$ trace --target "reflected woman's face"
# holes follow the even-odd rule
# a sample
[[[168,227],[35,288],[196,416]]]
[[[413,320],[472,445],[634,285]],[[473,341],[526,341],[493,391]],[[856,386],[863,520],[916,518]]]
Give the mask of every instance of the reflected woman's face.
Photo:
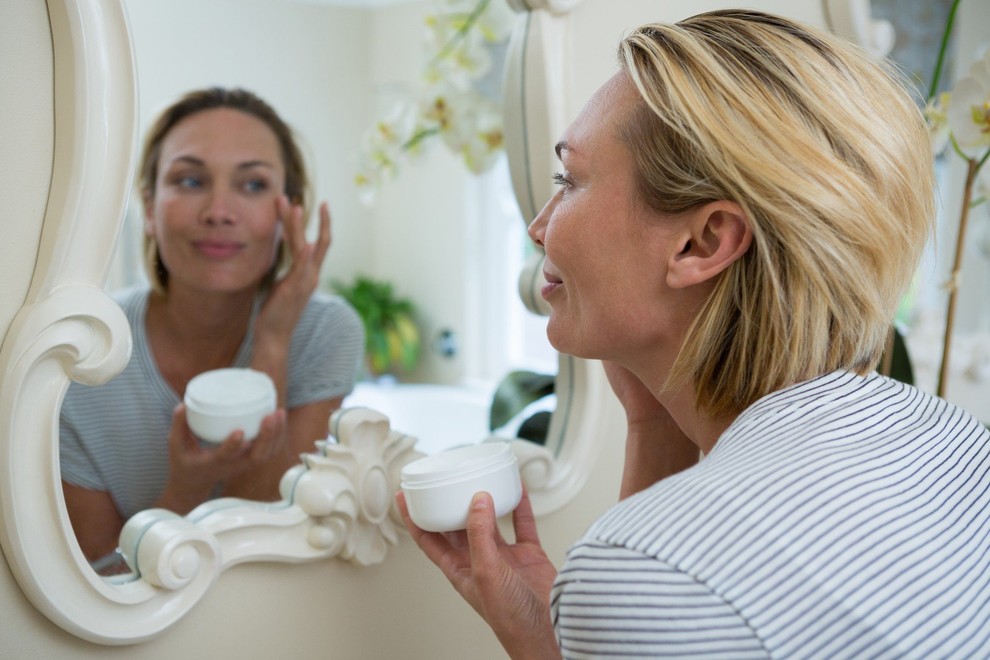
[[[274,264],[281,232],[275,202],[284,189],[285,172],[276,135],[262,120],[238,110],[218,108],[199,112],[184,119],[173,128],[163,140],[153,196],[145,201],[145,230],[157,243],[162,260],[169,273],[169,287],[188,287],[215,293],[242,291],[255,288]]]

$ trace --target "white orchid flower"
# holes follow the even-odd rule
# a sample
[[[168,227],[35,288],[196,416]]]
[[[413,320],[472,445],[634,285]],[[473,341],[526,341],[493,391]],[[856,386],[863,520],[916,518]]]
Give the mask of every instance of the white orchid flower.
[[[496,121],[487,122],[482,121],[475,125],[475,129],[470,138],[462,147],[461,154],[468,169],[475,174],[482,174],[493,166],[502,152],[504,145],[504,135],[500,116]]]
[[[494,60],[488,44],[477,34],[467,34],[457,49],[450,51],[448,55],[443,58],[432,61],[426,67],[424,77],[428,84],[443,84],[447,86],[462,89],[470,88],[475,81],[485,76],[492,68]]]
[[[384,119],[377,121],[363,138],[362,161],[355,179],[362,201],[370,203],[383,183],[396,175],[401,159],[419,153],[435,137],[439,137],[450,150],[461,157],[470,171],[480,173],[491,167],[503,149],[504,139],[501,114],[498,102],[485,96],[481,90],[494,65],[493,50],[508,39],[515,17],[505,0],[434,0],[435,12],[427,17],[425,39],[427,55],[423,76],[426,86],[417,103],[401,104]]]
[[[952,91],[946,113],[949,128],[959,148],[969,156],[978,156],[990,147],[990,49],[984,57],[973,64],[968,74],[957,82]]]
[[[477,175],[490,168],[503,148],[504,138],[500,108],[496,102],[473,90],[452,92],[442,97],[442,116],[440,135],[445,145],[453,152],[460,154],[469,170]]]
[[[938,155],[944,151],[949,141],[949,127],[947,117],[947,107],[951,96],[949,92],[943,92],[929,101],[924,110],[924,114],[928,124],[932,143],[933,152]]]
[[[508,39],[510,35],[517,16],[516,12],[511,9],[505,0],[492,0],[479,18],[477,24],[477,29],[487,41],[494,43],[502,42]]]

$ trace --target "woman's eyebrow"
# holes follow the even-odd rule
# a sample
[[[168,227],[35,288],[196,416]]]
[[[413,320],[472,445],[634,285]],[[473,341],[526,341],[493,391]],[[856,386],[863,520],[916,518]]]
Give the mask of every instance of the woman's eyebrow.
[[[243,162],[237,165],[237,169],[247,169],[255,167],[264,167],[274,169],[275,165],[269,161],[261,160],[252,160]]]

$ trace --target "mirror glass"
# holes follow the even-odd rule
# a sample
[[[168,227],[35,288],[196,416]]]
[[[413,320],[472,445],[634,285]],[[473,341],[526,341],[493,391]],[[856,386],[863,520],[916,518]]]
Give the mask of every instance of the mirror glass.
[[[557,357],[545,339],[545,319],[526,311],[518,298],[516,280],[531,249],[511,188],[504,156],[482,175],[474,175],[439,141],[401,163],[396,177],[381,186],[372,205],[364,202],[355,181],[366,136],[377,117],[386,117],[397,104],[413,102],[421,94],[429,44],[425,43],[427,19],[438,5],[428,0],[397,2],[325,2],[278,0],[125,0],[136,59],[141,137],[160,111],[187,91],[215,85],[248,88],[270,103],[295,131],[304,152],[316,201],[327,200],[333,217],[333,244],[323,267],[321,289],[332,293],[333,284],[365,276],[391,284],[396,294],[414,303],[422,356],[414,368],[373,380],[366,376],[343,405],[367,405],[390,416],[393,427],[421,439],[416,448],[428,453],[458,444],[481,441],[489,435],[489,408],[498,382],[510,371],[526,369],[552,380]],[[106,287],[115,292],[147,281],[141,255],[144,213],[137,195],[133,194]],[[554,405],[552,394],[517,416],[513,424]],[[517,430],[511,423],[499,433],[513,436]],[[121,511],[124,520],[136,511]]]

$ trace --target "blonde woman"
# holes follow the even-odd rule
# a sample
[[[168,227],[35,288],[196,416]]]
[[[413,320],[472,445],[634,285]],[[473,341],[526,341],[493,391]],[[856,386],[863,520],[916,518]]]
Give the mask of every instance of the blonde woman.
[[[642,26],[620,44],[621,71],[599,89],[557,144],[560,189],[530,226],[530,237],[546,250],[544,297],[551,306],[548,338],[562,352],[602,361],[629,422],[621,500],[573,545],[559,573],[542,551],[528,499],[514,512],[515,543],[501,538],[487,493],[475,496],[465,532],[428,534],[405,519],[415,541],[491,627],[511,657],[989,657],[990,649],[990,433],[968,414],[926,393],[874,373],[891,321],[933,224],[933,190],[929,141],[918,107],[890,72],[848,43],[790,20],[752,11],[719,11],[678,22]]]
[[[363,327],[355,311],[342,299],[314,293],[330,243],[330,219],[326,204],[320,206],[320,228],[314,241],[305,238],[309,191],[305,163],[289,125],[260,97],[244,89],[208,88],[188,93],[164,111],[150,129],[140,161],[139,184],[145,211],[144,253],[149,283],[114,294],[131,324],[134,348],[130,362],[121,374],[99,388],[72,384],[62,407],[60,454],[64,495],[69,517],[83,551],[99,570],[112,571],[118,537],[125,520],[142,509],[160,507],[184,514],[211,497],[230,496],[264,500],[278,499],[278,480],[303,452],[315,450],[314,442],[326,437],[329,416],[352,389],[363,354]],[[279,410],[264,419],[258,437],[248,442],[238,430],[217,447],[200,443],[189,428],[181,401],[188,381],[205,370],[246,366],[269,374],[276,386]]]

